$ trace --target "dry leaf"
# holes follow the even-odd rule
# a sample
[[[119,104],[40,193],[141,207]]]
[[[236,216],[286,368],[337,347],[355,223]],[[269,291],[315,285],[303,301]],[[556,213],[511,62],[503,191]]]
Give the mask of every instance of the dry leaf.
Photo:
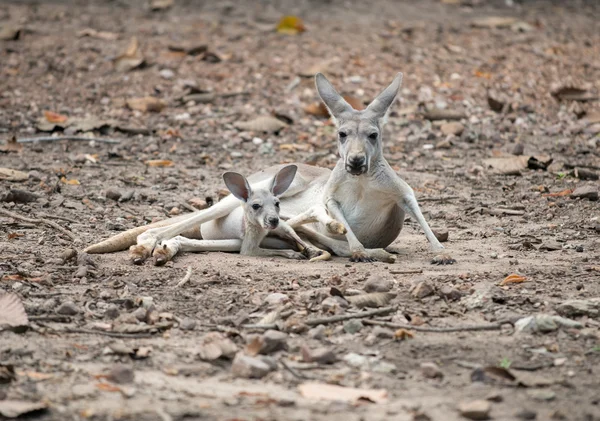
[[[63,123],[67,121],[69,117],[50,111],[44,111],[43,114],[47,121],[51,123]]]
[[[331,64],[340,60],[336,57],[331,59],[325,60],[312,65],[298,72],[299,76],[308,78],[312,78],[318,73],[327,73],[329,68]]]
[[[20,376],[25,376],[33,380],[39,380],[41,381],[50,379],[54,377],[54,375],[49,373],[44,373],[32,371],[19,371],[16,373]]]
[[[247,343],[245,350],[247,354],[251,356],[255,356],[259,354],[263,346],[263,341],[261,337],[260,336],[256,336],[248,345]]]
[[[0,415],[7,418],[15,418],[38,411],[45,410],[47,407],[47,403],[41,402],[34,402],[18,400],[0,400]]]
[[[139,43],[136,37],[132,37],[124,53],[119,56],[113,60],[114,67],[118,71],[129,71],[135,69],[139,67],[145,62],[144,58],[142,54],[139,50]]]
[[[502,286],[518,283],[524,283],[527,278],[523,276],[516,274],[512,274],[508,276],[502,281],[501,281],[499,285]]]
[[[492,17],[487,17],[476,19],[472,22],[472,27],[483,28],[498,28],[509,27],[518,21],[516,18],[508,17],[498,17],[490,16]]]
[[[198,348],[198,355],[201,359],[210,361],[222,358],[232,359],[235,355],[238,349],[234,342],[219,332],[209,332],[202,338],[202,342]]]
[[[11,240],[15,239],[19,237],[23,237],[25,235],[23,234],[12,232],[13,233],[8,233],[8,239]]]
[[[174,4],[174,0],[152,0],[150,6],[150,7],[152,11],[156,11],[165,10],[169,8]]]
[[[501,157],[485,159],[483,162],[485,166],[493,169],[497,173],[505,175],[521,175],[521,171],[527,169],[545,169],[553,162],[552,158],[546,157],[522,156],[510,156],[506,157]]]
[[[308,114],[319,117],[325,117],[323,118],[329,117],[329,114],[325,106],[321,103],[313,103],[304,107],[304,111]]]
[[[17,138],[13,136],[9,138],[8,138],[5,145],[0,145],[0,152],[8,153],[13,152],[21,152],[22,148],[23,148],[22,144],[18,143],[16,139]]]
[[[306,30],[302,20],[298,17],[294,16],[285,16],[281,18],[281,19],[276,29],[278,33],[293,35],[303,32]]]
[[[173,161],[169,160],[147,160],[149,161],[145,161],[145,164],[151,167],[169,167],[174,165]]]
[[[133,110],[138,110],[144,112],[159,112],[163,110],[167,106],[166,102],[158,98],[147,96],[149,97],[134,98],[126,100],[126,103],[129,108]]]
[[[414,338],[414,334],[410,331],[405,329],[399,329],[394,332],[394,338],[398,340],[401,340],[410,339]]]
[[[247,131],[274,133],[278,132],[287,126],[287,124],[276,118],[271,116],[260,116],[252,120],[245,122],[237,122],[233,124],[237,129]]]
[[[357,308],[372,307],[372,308],[381,307],[387,305],[396,295],[395,293],[385,292],[376,292],[374,293],[362,294],[350,296],[343,297]]]
[[[299,385],[298,388],[301,395],[306,398],[311,399],[335,401],[342,401],[354,403],[361,401],[370,401],[374,403],[381,403],[387,401],[388,392],[384,389],[361,389],[314,382],[308,382]]]
[[[121,388],[112,384],[106,383],[97,383],[96,386],[99,389],[103,391],[112,392],[120,392],[122,391]]]
[[[585,89],[574,87],[562,87],[551,92],[551,95],[560,101],[580,101],[584,102],[594,100],[598,98],[592,95]]]
[[[61,177],[60,181],[65,184],[70,185],[80,185],[80,182],[76,179],[68,179],[65,177]]]
[[[0,168],[0,180],[11,181],[26,181],[28,178],[28,174],[20,171],[7,168]]]
[[[100,39],[105,40],[117,40],[119,35],[115,33],[101,31],[97,31],[91,28],[87,28],[78,32],[77,35],[79,37],[84,37],[88,36],[88,37]]]
[[[575,190],[571,189],[566,189],[558,192],[554,192],[541,195],[544,197],[558,197],[569,196]]]
[[[7,326],[15,328],[29,325],[28,324],[28,318],[23,305],[21,301],[17,295],[12,293],[0,293],[0,326]],[[3,277],[3,280],[12,280],[8,279],[11,275]]]

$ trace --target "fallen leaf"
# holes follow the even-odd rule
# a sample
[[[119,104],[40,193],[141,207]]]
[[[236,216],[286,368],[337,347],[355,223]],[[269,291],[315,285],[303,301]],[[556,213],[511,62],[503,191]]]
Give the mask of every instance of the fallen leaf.
[[[2,277],[2,281],[20,281],[24,279],[22,275],[17,274],[14,274],[10,275],[5,275]]]
[[[11,240],[15,239],[19,237],[23,237],[25,235],[23,234],[12,232],[13,233],[8,233],[8,239]]]
[[[520,156],[510,156],[506,157],[500,157],[485,159],[483,162],[486,167],[491,168],[497,173],[505,175],[521,175],[521,171],[527,169],[545,169],[552,163],[553,159],[548,157]]]
[[[392,299],[396,297],[396,293],[386,292],[374,292],[376,293],[371,293],[355,295],[351,296],[345,296],[345,299],[356,307],[361,308],[369,307],[374,308],[381,307],[387,305]]]
[[[17,371],[18,376],[24,376],[29,378],[30,379],[35,380],[39,380],[41,381],[50,379],[54,377],[54,375],[49,373],[44,373],[32,371]]]
[[[65,177],[61,177],[60,181],[65,184],[70,185],[80,185],[80,182],[76,179],[68,179]]]
[[[251,356],[255,356],[259,354],[263,346],[263,341],[261,337],[260,336],[256,336],[248,345],[247,343],[245,350],[247,354]]]
[[[47,407],[47,403],[43,402],[34,402],[18,400],[0,400],[0,415],[9,418],[16,418],[26,414],[30,414],[34,412],[45,410]]]
[[[478,28],[502,28],[509,27],[517,22],[517,18],[507,17],[489,16],[491,17],[485,17],[476,19],[472,21],[472,26]]]
[[[511,274],[501,281],[499,285],[502,286],[518,283],[524,283],[527,278],[523,276],[516,274]]]
[[[293,35],[303,32],[306,30],[302,20],[298,17],[294,16],[285,16],[281,18],[281,19],[276,29],[278,33]]]
[[[28,178],[28,174],[17,170],[6,168],[0,168],[0,180],[9,181],[26,181]]]
[[[115,58],[113,61],[114,66],[117,71],[128,71],[133,70],[139,67],[144,64],[145,60],[142,54],[139,50],[139,43],[136,37],[132,37],[124,53]]]
[[[592,95],[585,89],[574,87],[567,86],[565,87],[561,87],[551,92],[551,95],[560,101],[579,101],[584,102],[594,100],[599,97]]]
[[[23,145],[17,142],[16,137],[12,136],[8,138],[5,145],[0,145],[0,152],[6,153],[15,152],[21,152]]]
[[[48,111],[44,111],[44,116],[48,122],[53,123],[63,123],[67,121],[69,117],[54,112]]]
[[[174,4],[174,0],[152,0],[151,4],[150,5],[150,9],[153,11],[158,11],[165,10],[169,8]]]
[[[414,338],[414,334],[410,331],[405,329],[399,329],[394,332],[394,338],[397,340],[403,340],[410,339]]]
[[[202,338],[202,342],[198,348],[198,355],[201,359],[210,361],[222,358],[232,359],[235,355],[238,349],[234,342],[219,332],[209,332]]]
[[[558,197],[569,196],[572,192],[573,194],[573,189],[566,189],[558,192],[554,192],[545,194],[542,194],[543,197]]]
[[[147,160],[149,161],[145,161],[145,164],[151,167],[169,167],[174,165],[173,161],[169,160]]]
[[[126,100],[126,103],[129,108],[133,110],[138,110],[144,112],[159,112],[163,110],[167,106],[166,102],[158,98],[147,96],[149,97],[134,98]]]
[[[112,392],[120,392],[122,391],[120,387],[107,383],[97,383],[96,386],[99,389],[103,391]]]
[[[28,318],[23,305],[21,301],[17,295],[12,293],[2,293],[0,296],[0,326],[8,326],[12,328],[19,328],[28,325]],[[11,275],[3,277],[3,280],[7,280]]]
[[[375,403],[381,403],[387,401],[388,392],[384,389],[361,389],[314,382],[308,382],[299,385],[298,388],[301,395],[306,398],[311,399],[335,401],[342,401],[355,403],[359,401],[369,401]]]
[[[91,28],[87,28],[78,32],[77,35],[79,37],[88,37],[100,39],[105,40],[117,40],[119,36],[118,34],[109,32],[99,31],[95,30]]]
[[[237,122],[233,124],[237,129],[247,131],[274,133],[278,132],[287,126],[287,124],[276,118],[271,116],[260,116],[252,120],[244,122]]]
[[[492,74],[488,72],[484,72],[480,70],[476,70],[474,73],[475,76],[479,78],[490,79],[492,78]]]

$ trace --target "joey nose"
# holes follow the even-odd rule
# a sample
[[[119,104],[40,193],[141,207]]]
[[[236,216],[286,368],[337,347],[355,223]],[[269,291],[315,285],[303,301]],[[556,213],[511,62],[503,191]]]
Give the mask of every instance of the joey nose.
[[[279,218],[275,217],[269,217],[268,220],[269,224],[272,228],[276,228],[278,226],[279,222]]]

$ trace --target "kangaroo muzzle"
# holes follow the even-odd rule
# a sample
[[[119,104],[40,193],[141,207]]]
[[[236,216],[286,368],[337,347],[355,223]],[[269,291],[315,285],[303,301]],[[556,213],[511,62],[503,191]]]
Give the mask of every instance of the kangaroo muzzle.
[[[346,161],[345,168],[347,172],[353,175],[360,175],[365,173],[368,169],[366,157],[363,155],[354,155],[356,156],[349,157]]]

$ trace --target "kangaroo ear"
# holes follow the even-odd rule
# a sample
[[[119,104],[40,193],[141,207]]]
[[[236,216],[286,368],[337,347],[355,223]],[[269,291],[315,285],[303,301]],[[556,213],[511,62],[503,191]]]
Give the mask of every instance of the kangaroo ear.
[[[273,195],[277,197],[281,195],[288,189],[295,177],[297,169],[297,165],[289,165],[282,168],[275,176],[271,187],[271,191]]]
[[[227,172],[223,174],[223,178],[226,185],[230,192],[237,198],[242,201],[247,202],[247,201],[251,194],[251,189],[249,184],[245,177],[238,173],[232,172]]]
[[[320,97],[326,106],[335,123],[337,124],[337,120],[342,113],[354,110],[335,89],[322,73],[316,73],[315,79],[316,87]]]
[[[403,73],[398,73],[390,85],[373,100],[366,110],[382,121],[381,123],[385,125],[390,108],[397,96],[402,83],[403,77]]]

